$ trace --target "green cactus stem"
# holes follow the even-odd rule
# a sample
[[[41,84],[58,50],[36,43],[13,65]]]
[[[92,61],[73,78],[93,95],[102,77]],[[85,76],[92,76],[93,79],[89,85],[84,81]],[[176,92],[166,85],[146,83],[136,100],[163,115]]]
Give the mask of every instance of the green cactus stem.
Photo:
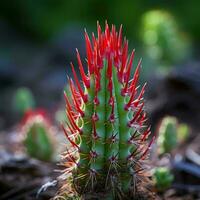
[[[164,117],[162,121],[159,128],[158,133],[159,134],[158,141],[159,151],[161,154],[165,153],[169,153],[170,152],[176,147],[177,143],[177,128],[178,124],[176,118],[174,117]]]
[[[68,78],[71,92],[70,94],[65,93],[67,122],[63,125],[63,129],[70,144],[65,155],[66,166],[65,175],[70,176],[72,180],[71,186],[78,194],[82,196],[88,193],[94,193],[103,192],[108,193],[107,199],[116,199],[121,198],[134,197],[145,184],[146,186],[146,181],[141,184],[142,180],[146,179],[144,162],[148,156],[148,151],[154,139],[154,137],[148,142],[146,141],[150,133],[150,129],[145,123],[147,119],[144,109],[144,101],[143,96],[146,84],[140,88],[138,85],[139,74],[141,66],[141,60],[137,66],[135,72],[131,78],[131,72],[135,53],[134,49],[128,57],[128,42],[125,38],[122,42],[122,28],[121,26],[118,33],[114,25],[110,30],[107,22],[103,33],[99,24],[97,27],[97,39],[92,33],[92,43],[86,31],[85,33],[87,60],[87,73],[85,73],[79,52],[77,51],[77,57],[78,65],[81,76],[81,81],[79,80],[72,62],[71,64],[74,80]]]
[[[32,109],[35,107],[35,100],[33,95],[30,89],[29,89],[25,87],[20,87],[22,88],[18,88],[15,93],[13,99],[13,106],[14,110],[18,112],[21,115],[23,115],[27,110]]]
[[[188,138],[190,130],[187,124],[180,123],[179,125],[177,118],[176,120],[176,117],[167,116],[163,118],[159,126],[158,131],[158,137],[157,141],[159,154],[170,153],[172,152],[174,148],[175,148],[181,143],[182,143]]]
[[[167,167],[157,167],[153,175],[153,180],[155,185],[158,192],[162,192],[169,188],[171,185],[174,179],[174,176],[173,175]]]
[[[23,122],[22,130],[24,137],[24,144],[28,155],[34,158],[45,161],[51,161],[53,158],[54,151],[54,147],[52,138],[51,127],[45,116],[45,115],[43,111],[32,111],[30,110],[25,113],[25,116]]]

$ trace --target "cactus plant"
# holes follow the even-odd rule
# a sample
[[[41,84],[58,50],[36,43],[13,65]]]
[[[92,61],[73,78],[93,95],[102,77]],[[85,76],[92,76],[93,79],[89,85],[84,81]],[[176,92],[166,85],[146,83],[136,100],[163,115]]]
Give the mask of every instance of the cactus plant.
[[[167,167],[159,167],[157,168],[156,168],[154,173],[153,176],[153,180],[156,187],[157,191],[162,192],[169,188],[171,186],[173,179],[174,181],[174,177],[173,175]]]
[[[22,124],[22,130],[24,138],[24,143],[26,150],[28,154],[29,155],[34,158],[45,161],[51,161],[53,157],[54,149],[52,138],[51,128],[50,124],[47,119],[46,116],[45,112],[42,110],[36,110],[34,111],[30,110],[25,113],[25,115]]]
[[[98,23],[97,28],[97,39],[92,33],[92,43],[86,31],[85,33],[87,60],[87,73],[85,73],[79,52],[77,51],[77,57],[78,65],[82,80],[80,82],[72,62],[71,64],[74,80],[68,78],[70,89],[70,94],[65,93],[67,122],[62,125],[65,134],[70,144],[65,153],[65,175],[68,179],[67,184],[63,188],[70,188],[81,197],[85,197],[86,194],[95,194],[103,193],[105,196],[99,199],[129,199],[137,196],[145,187],[148,183],[148,176],[145,169],[145,161],[147,160],[149,149],[154,139],[154,137],[147,143],[147,139],[150,133],[150,128],[145,124],[147,119],[144,109],[144,105],[143,96],[146,84],[140,89],[138,85],[139,74],[141,66],[141,60],[139,61],[132,79],[131,72],[135,52],[134,49],[128,57],[128,41],[122,38],[122,25],[118,32],[113,24],[111,30],[106,22],[104,33]],[[83,87],[81,85],[82,81]]]
[[[158,128],[158,137],[157,141],[159,154],[170,153],[178,144],[182,143],[188,138],[190,130],[187,124],[182,123],[178,123],[178,121],[176,118],[176,117],[167,116],[163,118]]]
[[[142,38],[147,55],[154,60],[160,62],[163,66],[163,64],[167,67],[174,63],[186,60],[190,54],[191,46],[190,41],[186,35],[182,33],[172,14],[162,10],[152,10],[144,14],[142,21],[142,30],[141,32]]]
[[[177,144],[178,143],[177,138],[177,125],[178,127],[177,119],[174,117],[170,117],[168,116],[163,118],[159,127],[158,132],[159,136],[158,137],[158,142],[159,152],[160,154],[167,153],[171,152]]]
[[[30,89],[25,87],[20,87],[22,88],[18,88],[15,93],[13,99],[13,104],[14,110],[15,110],[22,115],[23,114],[27,111],[27,110],[32,109],[35,107],[35,100],[33,95]]]

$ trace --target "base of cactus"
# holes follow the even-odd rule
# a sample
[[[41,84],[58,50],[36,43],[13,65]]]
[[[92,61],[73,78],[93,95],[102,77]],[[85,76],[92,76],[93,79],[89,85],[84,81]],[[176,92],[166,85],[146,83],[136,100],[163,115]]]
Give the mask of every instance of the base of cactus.
[[[103,200],[101,199],[108,200],[122,200],[120,199],[127,200],[149,200],[149,199],[147,196],[146,198],[144,194],[138,195],[133,196],[135,197],[131,197],[128,195],[126,195],[120,198],[114,198],[111,196],[110,196],[109,192],[108,194],[104,193],[92,193],[90,194],[86,194],[82,196],[82,200]]]
[[[149,192],[148,194],[143,192],[140,193],[134,196],[130,196],[130,194],[125,194],[121,197],[117,197],[115,198],[109,193],[105,191],[106,192],[94,193],[96,192],[90,193],[89,193],[81,195],[74,194],[73,196],[67,196],[67,194],[63,195],[59,195],[54,199],[57,200],[103,200],[101,199],[106,200],[151,200],[156,199],[155,195]]]
[[[151,183],[147,177],[146,184],[145,182],[141,182],[136,188],[131,190],[131,192],[124,193],[119,189],[121,188],[115,188],[115,191],[113,192],[111,187],[109,187],[105,188],[105,184],[101,183],[97,184],[93,190],[89,191],[85,191],[81,193],[77,193],[81,191],[79,189],[78,191],[78,187],[75,182],[76,181],[69,180],[65,180],[65,185],[63,182],[61,183],[62,187],[59,193],[55,199],[56,200],[103,200],[101,199],[108,200],[151,200],[156,199],[154,194],[151,190]]]

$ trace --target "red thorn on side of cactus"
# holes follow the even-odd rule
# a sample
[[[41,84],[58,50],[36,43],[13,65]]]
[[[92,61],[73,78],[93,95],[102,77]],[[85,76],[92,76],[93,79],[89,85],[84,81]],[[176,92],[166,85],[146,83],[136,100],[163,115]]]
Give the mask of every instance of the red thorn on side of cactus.
[[[140,107],[139,109],[134,116],[133,119],[128,122],[128,126],[131,127],[132,127],[132,125],[135,121],[136,123],[136,121],[142,112],[143,106],[144,106],[144,102],[143,102]]]
[[[135,50],[133,50],[130,56],[129,62],[127,68],[127,70],[124,76],[124,80],[125,84],[124,88],[123,88],[121,93],[123,96],[127,95],[128,89],[129,80],[132,66],[134,57]]]
[[[79,150],[80,150],[80,148],[71,138],[72,134],[71,133],[73,132],[69,125],[68,126],[68,127],[70,130],[69,134],[68,131],[63,127],[65,126],[61,125],[62,128],[67,138],[67,139],[71,144],[71,145]]]
[[[155,140],[155,136],[154,135],[149,143],[148,147],[147,148],[143,153],[141,157],[142,160],[144,160],[146,155],[150,149],[152,144],[153,144],[154,140]]]
[[[82,89],[78,80],[78,78],[75,71],[73,64],[71,62],[71,66],[75,81],[78,88],[80,94],[82,98],[85,103],[88,101],[88,98],[86,94],[84,94],[83,89]]]
[[[79,101],[78,101],[76,96],[75,93],[74,88],[72,86],[72,80],[69,80],[70,90],[71,90],[72,98],[74,105],[74,106],[76,110],[80,115],[82,118],[84,115],[84,113],[80,107],[81,107],[81,105]],[[66,97],[66,94],[65,95]]]
[[[86,87],[86,88],[90,88],[90,82],[89,78],[85,75],[84,69],[82,63],[78,49],[76,49],[77,54],[77,58],[79,69],[83,82]]]
[[[152,128],[148,127],[145,132],[144,132],[142,136],[141,141],[144,141],[151,133],[151,129]]]
[[[94,73],[94,67],[92,58],[93,58],[92,48],[90,40],[88,35],[86,31],[85,32],[86,49],[87,59],[89,71],[90,75]]]

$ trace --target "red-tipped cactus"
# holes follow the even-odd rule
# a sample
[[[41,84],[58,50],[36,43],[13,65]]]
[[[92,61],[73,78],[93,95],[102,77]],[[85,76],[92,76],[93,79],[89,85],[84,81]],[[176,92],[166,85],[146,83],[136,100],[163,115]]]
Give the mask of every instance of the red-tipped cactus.
[[[54,156],[54,150],[55,152],[54,143],[55,143],[54,138],[52,132],[52,128],[51,124],[48,119],[45,111],[41,109],[36,109],[38,110],[27,110],[25,114],[22,123],[22,132],[24,139],[24,145],[26,149],[28,155],[37,159],[45,161],[52,161]]]
[[[153,141],[153,139],[148,143],[146,140],[150,133],[150,128],[145,125],[146,119],[146,114],[144,110],[144,105],[143,96],[146,84],[139,89],[138,82],[141,65],[141,60],[137,66],[134,74],[131,78],[131,70],[133,65],[134,49],[128,57],[128,41],[122,38],[122,26],[117,33],[115,26],[110,29],[107,23],[103,33],[99,24],[97,27],[98,37],[96,38],[92,33],[92,42],[85,31],[87,59],[87,74],[85,71],[78,50],[77,51],[77,60],[82,80],[80,81],[75,71],[73,64],[71,63],[72,70],[74,77],[74,81],[69,77],[69,83],[71,94],[65,94],[66,104],[67,121],[63,128],[70,145],[65,155],[66,163],[65,174],[73,179],[71,186],[81,197],[90,192],[97,193],[102,192],[108,195],[102,199],[132,198],[137,195],[144,185],[148,182],[144,164],[148,154],[148,151]]]

